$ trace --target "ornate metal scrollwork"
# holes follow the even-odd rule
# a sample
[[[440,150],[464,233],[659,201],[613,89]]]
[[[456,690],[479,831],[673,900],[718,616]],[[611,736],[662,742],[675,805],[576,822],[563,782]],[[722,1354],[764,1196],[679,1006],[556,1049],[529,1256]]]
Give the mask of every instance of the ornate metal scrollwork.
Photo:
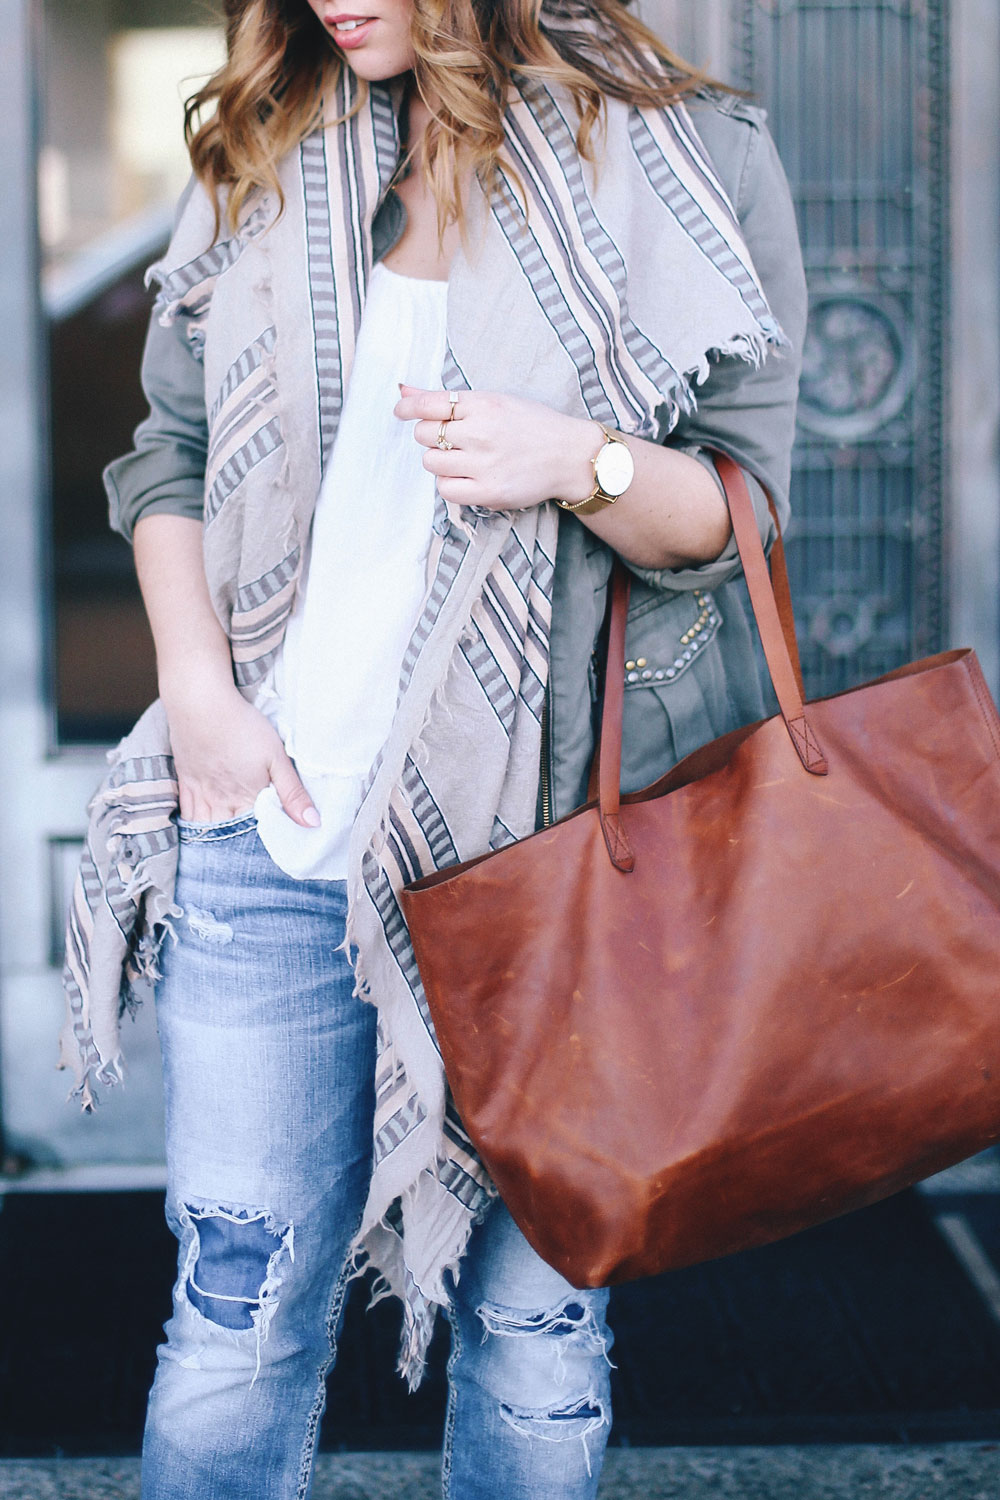
[[[870,641],[875,631],[877,614],[871,599],[841,595],[836,595],[823,600],[811,613],[808,632],[809,639],[818,644],[833,657],[847,657],[853,655]]]
[[[832,441],[848,442],[870,437],[902,411],[914,387],[916,366],[912,330],[898,301],[854,289],[817,288],[811,293],[809,323],[804,349],[799,412],[800,426]]]

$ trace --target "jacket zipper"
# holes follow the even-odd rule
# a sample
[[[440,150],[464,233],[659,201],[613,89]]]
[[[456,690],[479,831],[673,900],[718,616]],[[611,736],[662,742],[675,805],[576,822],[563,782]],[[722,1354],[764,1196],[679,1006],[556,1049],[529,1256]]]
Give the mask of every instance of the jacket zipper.
[[[542,709],[541,726],[540,791],[541,801],[542,827],[546,828],[552,825],[552,786],[550,728],[550,703],[549,688],[547,683]]]

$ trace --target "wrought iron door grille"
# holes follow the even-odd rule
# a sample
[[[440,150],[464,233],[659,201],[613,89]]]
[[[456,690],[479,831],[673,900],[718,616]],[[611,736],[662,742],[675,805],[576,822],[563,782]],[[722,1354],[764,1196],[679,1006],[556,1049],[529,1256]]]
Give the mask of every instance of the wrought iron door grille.
[[[945,600],[945,382],[948,84],[945,0],[735,0],[738,77],[769,110],[769,118],[795,197],[811,294],[795,456],[789,560],[795,591],[804,670],[810,695],[831,693],[941,647]]]

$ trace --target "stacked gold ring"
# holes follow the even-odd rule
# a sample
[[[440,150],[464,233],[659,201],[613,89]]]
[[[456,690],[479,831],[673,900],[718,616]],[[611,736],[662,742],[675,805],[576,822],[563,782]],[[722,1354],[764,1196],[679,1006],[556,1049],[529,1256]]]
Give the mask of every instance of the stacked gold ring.
[[[451,451],[455,446],[446,436],[446,428],[449,422],[454,420],[457,403],[459,398],[458,393],[449,392],[448,397],[450,404],[450,414],[440,422],[436,443],[437,448],[443,451]]]

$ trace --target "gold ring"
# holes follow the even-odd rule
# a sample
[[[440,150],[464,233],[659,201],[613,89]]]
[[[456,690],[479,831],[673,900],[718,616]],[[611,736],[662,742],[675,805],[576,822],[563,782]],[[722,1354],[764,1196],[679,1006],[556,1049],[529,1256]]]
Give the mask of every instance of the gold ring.
[[[450,412],[447,421],[454,420],[456,413],[456,409],[459,398],[459,392],[449,392],[448,397],[450,404]]]
[[[447,418],[441,421],[436,441],[437,448],[443,451],[449,451],[453,449],[455,445],[447,439],[445,431],[448,422],[451,418]]]

